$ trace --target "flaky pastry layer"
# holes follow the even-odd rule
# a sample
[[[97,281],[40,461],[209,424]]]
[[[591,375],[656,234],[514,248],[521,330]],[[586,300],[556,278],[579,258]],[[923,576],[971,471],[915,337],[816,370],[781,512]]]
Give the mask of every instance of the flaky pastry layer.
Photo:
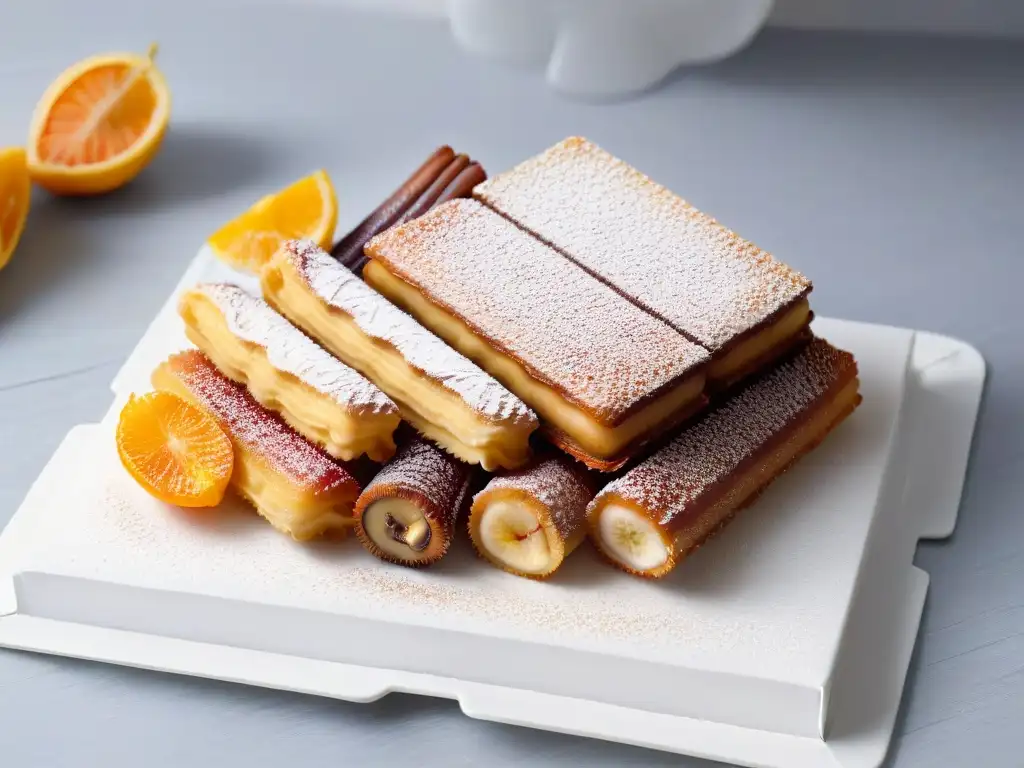
[[[297,541],[308,541],[324,536],[343,537],[356,525],[352,512],[359,489],[347,487],[322,496],[300,492],[260,462],[258,456],[242,450],[236,450],[235,467],[231,484],[236,493],[251,504],[259,514],[277,530],[290,536]]]
[[[314,457],[314,448],[309,446],[311,463],[322,463],[323,468],[309,467],[310,477],[291,476],[274,458],[275,453],[294,454],[294,440],[303,440],[298,435],[282,433],[287,427],[234,383],[223,378],[224,388],[214,381],[214,388],[197,386],[197,375],[208,380],[221,375],[197,352],[175,356],[158,366],[151,378],[156,389],[176,394],[210,412],[229,436],[234,449],[234,466],[230,486],[276,529],[298,540],[308,540],[330,532],[345,533],[355,522],[352,513],[359,490],[357,483],[325,454]],[[248,438],[249,431],[260,434],[259,442]],[[263,428],[253,422],[264,420]]]
[[[276,258],[264,269],[261,280],[264,296],[271,305],[312,336],[340,359],[365,375],[398,404],[402,416],[421,433],[467,463],[478,464],[488,471],[521,466],[529,457],[529,438],[537,422],[524,419],[497,421],[485,418],[443,385],[414,369],[394,347],[365,335],[351,317],[316,297],[288,259]]]
[[[224,375],[247,386],[248,390],[263,406],[280,414],[289,425],[306,438],[320,445],[332,456],[345,460],[352,460],[363,454],[378,462],[387,460],[395,451],[394,433],[400,422],[400,415],[393,405],[389,410],[347,408],[293,376],[274,367],[264,349],[233,334],[222,312],[201,291],[190,291],[183,296],[178,310],[185,322],[187,337],[204,352]]]

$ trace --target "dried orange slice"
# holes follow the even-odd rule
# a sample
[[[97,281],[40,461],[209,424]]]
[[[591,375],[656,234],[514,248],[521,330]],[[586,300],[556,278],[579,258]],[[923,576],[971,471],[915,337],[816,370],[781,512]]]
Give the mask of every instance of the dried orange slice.
[[[171,99],[166,82],[154,63],[156,47],[152,46],[145,56],[129,53],[108,54],[88,58],[70,67],[53,82],[39,101],[31,122],[28,151],[28,164],[33,180],[56,195],[92,195],[113,191],[135,178],[157,153],[169,123]]]
[[[231,443],[212,415],[172,393],[153,392],[138,397],[132,396],[122,410],[116,432],[117,447],[122,464],[138,483],[153,496],[165,502],[185,507],[213,507],[222,500],[231,477],[234,457]]]
[[[225,225],[208,239],[208,244],[221,259],[239,269],[258,271],[288,239],[311,239],[324,248],[331,248],[337,220],[337,200],[331,179],[325,171],[320,170],[275,193],[264,197],[238,217]]]
[[[0,270],[4,267],[13,254],[24,228],[30,205],[31,185],[26,163],[26,153],[22,148],[0,148]]]

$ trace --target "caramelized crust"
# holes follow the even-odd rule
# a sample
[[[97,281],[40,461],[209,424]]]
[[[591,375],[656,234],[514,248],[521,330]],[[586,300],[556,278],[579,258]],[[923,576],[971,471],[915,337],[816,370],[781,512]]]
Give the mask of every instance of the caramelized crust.
[[[549,387],[605,425],[614,426],[682,379],[699,372],[709,357],[703,349],[681,338],[663,323],[643,312],[527,234],[475,201],[458,199],[438,207],[413,222],[389,230],[367,243],[367,256],[436,305],[458,319],[497,350],[520,363],[532,377]],[[365,277],[373,285],[380,284],[376,268]]]
[[[620,463],[624,450],[635,448],[691,412],[701,401],[707,352],[685,339],[496,214],[472,200],[458,200],[436,208],[422,218],[374,238],[365,249],[372,260],[363,273],[368,282],[508,386],[541,414],[553,434],[562,433],[597,465]]]
[[[588,512],[590,535],[599,549],[615,564],[642,576],[661,577],[729,521],[737,511],[750,503],[778,476],[821,441],[861,403],[856,363],[850,354],[836,349],[823,340],[813,339],[804,350],[748,386],[676,437],[671,443],[604,488],[591,504]],[[607,509],[629,509],[646,519],[662,538],[666,550],[664,562],[651,569],[637,570],[613,555],[599,521]]]
[[[706,396],[700,395],[692,401],[689,407],[675,411],[668,415],[659,410],[649,409],[647,413],[661,418],[656,429],[645,432],[635,433],[635,437],[623,442],[617,452],[610,456],[604,457],[593,454],[583,445],[567,433],[550,424],[542,425],[542,433],[555,446],[593,470],[606,473],[616,472],[666,438],[673,430],[704,410],[710,402]]]
[[[365,277],[398,305],[403,307],[451,344],[518,393],[533,406],[544,420],[540,428],[549,441],[593,469],[608,472],[618,469],[646,444],[679,424],[706,405],[707,400],[702,393],[703,378],[696,376],[690,377],[614,427],[601,424],[583,409],[568,401],[555,390],[534,379],[516,359],[498,353],[459,320],[431,303],[414,288],[393,275],[377,262],[371,262],[366,266]]]
[[[477,198],[533,234],[643,308],[715,354],[709,377],[713,380],[735,378],[750,360],[782,345],[783,337],[799,333],[810,321],[806,298],[811,289],[810,281],[637,170],[582,137],[571,137],[513,168],[482,183],[473,192]]]
[[[274,527],[298,540],[311,539],[331,530],[344,532],[353,525],[352,508],[360,489],[350,473],[328,455],[296,434],[277,416],[264,408],[240,385],[224,377],[200,351],[192,350],[171,356],[154,371],[152,381],[157,389],[178,394],[212,414],[230,438],[235,451],[235,466],[231,481],[232,487],[252,504]]]

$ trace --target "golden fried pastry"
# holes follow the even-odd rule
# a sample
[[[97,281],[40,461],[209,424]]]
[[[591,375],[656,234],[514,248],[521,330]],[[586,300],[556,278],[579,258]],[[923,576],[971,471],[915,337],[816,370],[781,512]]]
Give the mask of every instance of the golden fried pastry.
[[[400,422],[399,409],[379,388],[321,348],[260,299],[231,284],[202,284],[183,294],[178,309],[185,322],[187,335],[227,377],[244,384],[262,405],[279,413],[291,427],[338,459],[350,460],[364,454],[376,461],[384,461],[396,451],[393,435]]]
[[[469,532],[476,550],[494,565],[516,575],[539,579],[549,577],[586,537],[586,510],[596,491],[595,480],[581,464],[563,455],[553,454],[524,469],[494,477],[473,500],[469,522]]]
[[[807,298],[812,286],[806,278],[625,163],[585,139],[574,136],[476,187],[474,195],[697,343],[714,353],[708,376],[711,388],[720,388],[770,364],[806,338],[811,314]]]
[[[290,242],[265,266],[261,278],[264,295],[268,302],[347,364],[363,373],[397,403],[404,418],[423,434],[459,458],[488,470],[519,467],[529,459],[529,436],[537,428],[536,414],[502,385],[381,296],[312,242]]]
[[[703,391],[708,353],[479,202],[462,198],[438,206],[422,217],[381,234],[368,243],[364,279],[506,385],[539,413],[550,440],[594,469],[615,470],[651,439],[671,428],[704,405]]]
[[[294,432],[275,414],[265,409],[239,384],[223,376],[209,359],[196,349],[171,356],[155,370],[151,379],[156,389],[174,393],[198,405],[213,415],[232,442],[235,454],[231,486],[277,529],[299,540],[308,540],[330,531],[343,533],[355,523],[351,511],[361,489],[348,471],[324,452]]]
[[[741,390],[642,463],[605,487],[590,505],[587,522],[592,540],[611,562],[630,573],[653,578],[664,576],[744,507],[752,502],[771,482],[808,451],[817,445],[860,404],[861,399],[855,358],[815,338],[801,352]]]
[[[383,560],[414,567],[430,565],[446,555],[454,533],[456,517],[468,502],[472,468],[423,438],[416,437],[402,445],[393,459],[386,464],[361,494],[356,504],[357,534],[366,549]]]

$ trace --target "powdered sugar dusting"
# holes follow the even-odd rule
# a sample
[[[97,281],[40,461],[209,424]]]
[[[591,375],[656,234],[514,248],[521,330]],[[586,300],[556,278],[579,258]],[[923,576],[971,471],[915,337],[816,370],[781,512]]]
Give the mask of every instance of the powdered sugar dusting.
[[[355,484],[355,480],[322,450],[312,445],[292,430],[276,415],[261,406],[243,387],[221,375],[210,360],[197,350],[189,350],[172,356],[165,364],[169,372],[179,379],[196,400],[218,420],[236,446],[262,457],[275,471],[287,477],[290,481],[316,493],[326,493],[347,484]]]
[[[416,437],[401,446],[396,454],[379,472],[363,493],[369,493],[382,486],[396,486],[422,495],[435,510],[452,513],[452,519],[462,505],[469,487],[472,472],[471,467],[455,458],[426,439]]]
[[[715,633],[715,645],[708,645],[708,620],[697,611],[680,612],[654,609],[622,602],[621,595],[611,591],[604,597],[598,589],[586,594],[584,599],[541,600],[541,595],[522,595],[506,589],[497,599],[493,592],[430,579],[433,574],[402,573],[378,568],[355,567],[345,573],[345,584],[386,603],[406,606],[410,612],[423,613],[440,610],[446,615],[461,615],[487,621],[495,628],[504,626],[518,630],[525,626],[549,634],[572,638],[587,637],[601,641],[612,639],[636,643],[648,649],[653,644],[693,648],[713,647],[715,651],[727,650],[761,628],[752,622],[733,620],[723,623],[721,633]],[[555,589],[556,581],[536,583],[541,590]],[[579,560],[585,553],[574,554],[574,560]]]
[[[683,519],[692,504],[703,502],[704,495],[721,483],[744,462],[752,458],[779,432],[798,423],[808,409],[820,403],[823,397],[856,375],[856,363],[849,353],[838,350],[823,340],[814,338],[803,351],[739,393],[673,440],[670,444],[606,487],[594,502],[611,493],[632,501],[654,514],[662,526]]]
[[[266,351],[267,359],[273,367],[295,377],[304,384],[325,395],[346,409],[379,414],[397,414],[397,406],[373,383],[320,347],[273,309],[263,299],[254,296],[237,286],[225,283],[208,283],[195,287],[220,310],[231,333],[247,342],[260,346]]]
[[[529,230],[666,322],[714,352],[809,292],[810,281],[753,244],[746,241],[653,180],[585,139],[572,137],[476,187],[474,195]]]
[[[464,198],[443,204],[417,220],[379,235],[368,244],[367,253],[457,316],[492,345],[523,363],[532,375],[604,421],[616,422],[647,398],[686,375],[708,359],[708,353],[634,305],[539,241],[476,201]]]
[[[554,526],[564,538],[584,524],[587,507],[595,493],[594,482],[582,465],[567,457],[554,454],[528,468],[493,477],[481,493],[499,489],[517,490],[526,493],[549,509]]]
[[[480,416],[491,421],[525,424],[537,424],[537,417],[523,402],[468,359],[448,346],[407,314],[398,309],[311,241],[291,241],[286,244],[286,257],[319,299],[350,316],[364,334],[393,346],[411,366],[457,395]]]

